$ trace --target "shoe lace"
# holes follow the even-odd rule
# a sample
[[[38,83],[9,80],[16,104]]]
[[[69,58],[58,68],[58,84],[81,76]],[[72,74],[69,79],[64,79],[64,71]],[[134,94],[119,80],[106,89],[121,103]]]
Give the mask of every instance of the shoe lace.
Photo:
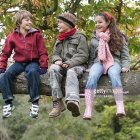
[[[53,104],[53,108],[57,108],[59,103],[58,101],[54,101]]]

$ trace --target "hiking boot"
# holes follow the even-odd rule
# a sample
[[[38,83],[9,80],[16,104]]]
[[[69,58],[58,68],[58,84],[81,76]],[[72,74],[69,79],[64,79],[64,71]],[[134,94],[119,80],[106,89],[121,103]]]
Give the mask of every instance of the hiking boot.
[[[13,111],[15,107],[11,104],[7,104],[3,106],[3,113],[2,117],[4,118],[8,118],[10,116],[12,111]]]
[[[77,101],[67,101],[67,109],[72,112],[72,116],[74,117],[78,117],[80,115],[79,104]]]
[[[40,105],[32,104],[31,108],[30,109],[30,116],[33,118],[38,118],[39,106]]]
[[[58,101],[53,101],[53,108],[51,112],[49,114],[50,119],[51,118],[59,116],[61,112],[65,110],[66,109],[64,104],[62,100],[56,100]]]

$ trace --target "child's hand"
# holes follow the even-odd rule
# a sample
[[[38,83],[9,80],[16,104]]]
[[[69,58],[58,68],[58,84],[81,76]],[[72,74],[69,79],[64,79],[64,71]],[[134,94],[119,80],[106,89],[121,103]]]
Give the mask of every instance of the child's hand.
[[[39,70],[39,74],[42,75],[46,73],[47,71],[47,69],[45,68],[40,68]]]
[[[5,71],[5,69],[1,68],[0,69],[0,73],[4,73]]]
[[[85,71],[89,73],[90,71],[90,69],[86,69]]]
[[[62,67],[65,69],[66,69],[70,66],[69,65],[64,63],[63,65],[62,63]]]
[[[128,72],[129,70],[129,69],[124,67],[120,70],[123,72]]]
[[[61,66],[62,65],[62,61],[60,60],[58,60],[54,63],[57,65]]]

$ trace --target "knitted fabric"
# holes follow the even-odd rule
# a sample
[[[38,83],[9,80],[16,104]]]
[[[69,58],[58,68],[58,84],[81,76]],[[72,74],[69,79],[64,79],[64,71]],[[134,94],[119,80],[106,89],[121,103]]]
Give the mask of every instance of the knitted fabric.
[[[75,35],[75,32],[78,30],[76,28],[72,28],[70,31],[61,33],[58,35],[58,40],[61,41],[69,37],[70,35],[71,37],[74,33]]]
[[[110,39],[110,33],[109,29],[105,32],[96,32],[96,35],[99,40],[99,45],[98,54],[98,58],[103,65],[104,67],[104,72],[102,73],[106,74],[109,67],[113,65],[114,64],[114,60],[112,55],[109,49],[109,47],[108,43]]]
[[[58,20],[59,19],[70,25],[73,29],[74,28],[76,23],[76,16],[70,13],[66,12],[67,13],[63,13],[58,16]]]

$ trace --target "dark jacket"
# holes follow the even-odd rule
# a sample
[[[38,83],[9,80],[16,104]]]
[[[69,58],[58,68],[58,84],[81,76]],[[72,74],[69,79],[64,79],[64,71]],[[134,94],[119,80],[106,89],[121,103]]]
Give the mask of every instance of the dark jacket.
[[[48,68],[48,56],[44,41],[44,40],[39,30],[32,28],[27,34],[25,37],[20,33],[18,29],[15,29],[13,33],[9,34],[5,42],[5,45],[3,49],[2,48],[2,52],[0,55],[0,68],[6,69],[7,65],[8,58],[11,56],[12,50],[14,50],[14,54],[13,58],[15,61],[16,62],[24,62],[37,61],[40,63],[40,67],[47,68]]]
[[[52,58],[52,63],[53,63],[58,60],[60,60],[69,65],[69,68],[71,68],[75,66],[87,66],[84,64],[87,64],[88,59],[89,55],[89,51],[88,46],[87,39],[82,33],[76,32],[75,34],[66,39],[62,41],[57,40],[54,46]]]

